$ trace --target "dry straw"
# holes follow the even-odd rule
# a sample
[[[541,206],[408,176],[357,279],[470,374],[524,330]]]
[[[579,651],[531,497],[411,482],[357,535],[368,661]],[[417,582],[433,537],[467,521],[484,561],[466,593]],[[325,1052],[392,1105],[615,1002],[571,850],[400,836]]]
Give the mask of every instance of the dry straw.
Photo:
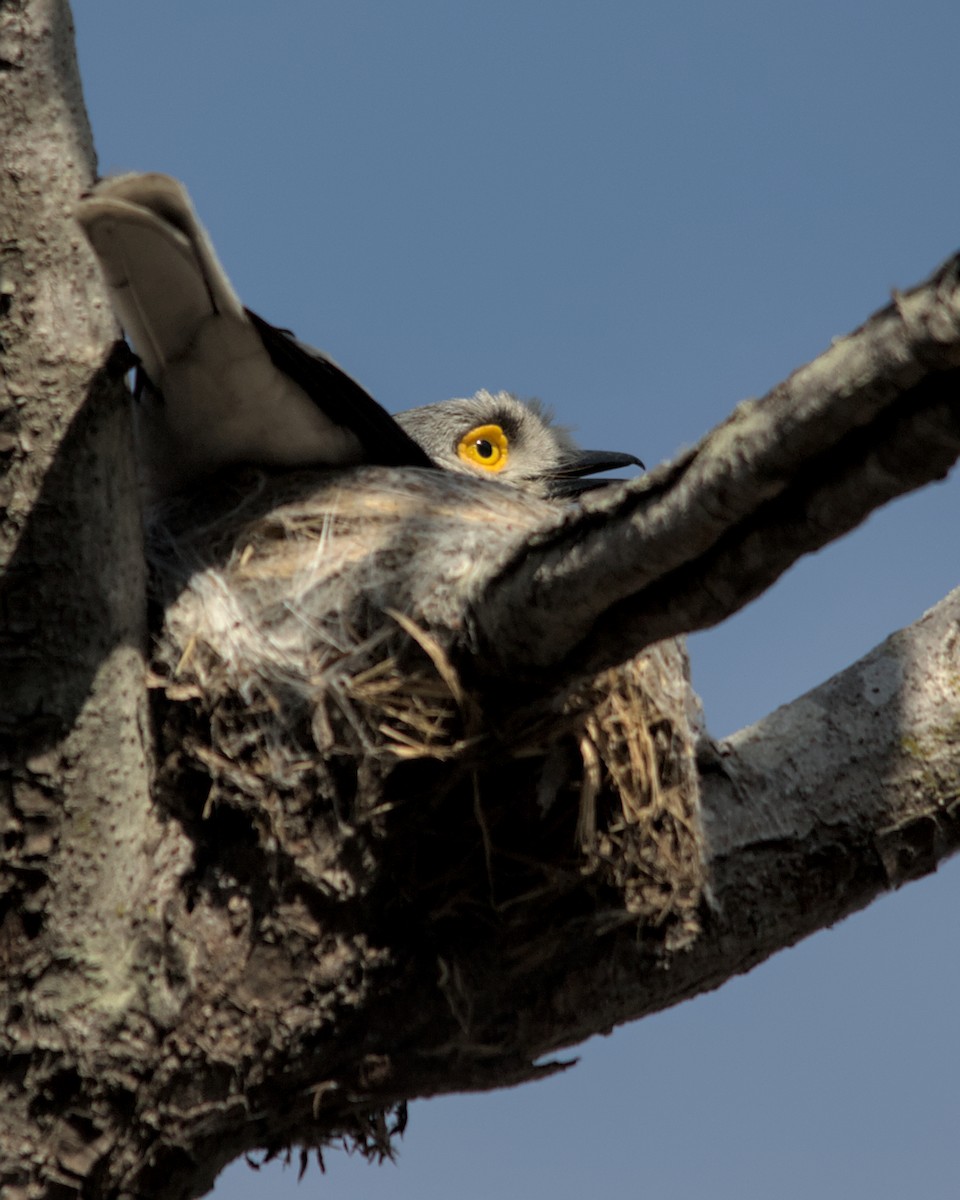
[[[247,814],[263,846],[279,848],[323,894],[345,898],[371,885],[384,859],[371,849],[395,819],[426,822],[435,841],[444,825],[443,797],[471,796],[467,824],[482,856],[482,897],[466,868],[451,886],[436,845],[428,866],[411,867],[431,904],[457,911],[486,903],[506,913],[549,893],[591,888],[598,930],[629,921],[669,946],[695,937],[705,890],[705,861],[693,755],[696,723],[681,645],[667,642],[563,695],[510,714],[477,666],[470,631],[470,605],[496,565],[558,519],[556,506],[506,487],[449,475],[372,469],[324,476],[238,473],[199,496],[154,513],[148,539],[156,592],[163,614],[155,658],[156,684],[165,693],[163,786],[208,819],[224,807]],[[363,846],[362,867],[343,865],[346,846]],[[456,833],[450,833],[451,854],[470,857]]]

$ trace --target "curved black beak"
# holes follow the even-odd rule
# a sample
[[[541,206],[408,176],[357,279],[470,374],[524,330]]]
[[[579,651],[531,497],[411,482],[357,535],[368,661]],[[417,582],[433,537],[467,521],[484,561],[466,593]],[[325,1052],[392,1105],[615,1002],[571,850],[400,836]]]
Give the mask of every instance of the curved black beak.
[[[614,451],[578,450],[575,454],[561,463],[548,474],[546,481],[549,495],[558,497],[578,495],[619,481],[606,479],[584,478],[602,472],[632,466],[644,469],[644,463],[634,455]]]

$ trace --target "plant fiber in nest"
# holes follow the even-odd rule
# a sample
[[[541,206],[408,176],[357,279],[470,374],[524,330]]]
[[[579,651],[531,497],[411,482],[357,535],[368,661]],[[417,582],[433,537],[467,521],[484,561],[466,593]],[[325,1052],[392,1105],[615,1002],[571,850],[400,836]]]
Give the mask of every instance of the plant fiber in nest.
[[[694,760],[699,710],[689,685],[684,647],[674,639],[653,647],[617,668],[512,712],[503,698],[511,688],[489,689],[478,666],[471,607],[499,566],[571,511],[503,484],[437,472],[365,468],[345,472],[271,474],[242,470],[151,515],[148,548],[160,617],[154,667],[161,703],[162,784],[168,795],[189,793],[195,819],[206,820],[224,807],[246,813],[264,848],[280,850],[299,882],[342,901],[375,889],[388,864],[403,895],[418,895],[425,912],[454,915],[486,906],[503,915],[546,897],[576,897],[598,931],[630,921],[667,948],[685,944],[697,934],[706,888],[706,863]],[[413,851],[405,856],[383,849],[391,839]]]

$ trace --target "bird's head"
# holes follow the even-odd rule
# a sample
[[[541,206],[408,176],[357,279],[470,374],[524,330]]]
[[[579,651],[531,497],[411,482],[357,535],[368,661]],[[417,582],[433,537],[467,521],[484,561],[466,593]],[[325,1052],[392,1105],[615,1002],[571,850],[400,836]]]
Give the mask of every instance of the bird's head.
[[[504,391],[495,394],[482,390],[470,397],[419,407],[397,414],[395,419],[440,467],[471,474],[484,474],[547,496],[573,496],[611,482],[588,477],[597,473],[631,465],[644,466],[636,456],[614,451],[580,450],[566,429],[555,424],[546,408],[537,400],[523,401]]]

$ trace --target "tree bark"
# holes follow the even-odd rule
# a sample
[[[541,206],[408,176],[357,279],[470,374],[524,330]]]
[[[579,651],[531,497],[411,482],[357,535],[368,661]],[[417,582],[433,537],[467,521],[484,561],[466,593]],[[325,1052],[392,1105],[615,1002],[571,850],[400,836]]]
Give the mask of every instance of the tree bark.
[[[705,738],[676,634],[721,620],[770,584],[796,557],[840,535],[883,501],[943,474],[959,452],[960,292],[956,259],[763,399],[743,406],[696,448],[640,480],[563,509],[493,482],[410,470],[232,474],[149,517],[145,556],[115,330],[92,260],[69,214],[95,172],[64,3],[36,0],[0,8],[3,413],[0,417],[2,756],[0,1187],[8,1197],[197,1197],[231,1158],[251,1149],[318,1148],[343,1135],[370,1156],[388,1155],[410,1097],[512,1084],[562,1067],[543,1055],[704,990],[935,866],[960,840],[959,592],[835,679],[717,747]],[[154,644],[147,664],[146,562],[152,578]]]
[[[142,540],[134,488],[127,402],[119,375],[101,369],[116,333],[94,262],[70,217],[77,195],[93,181],[93,152],[76,69],[70,14],[63,3],[34,0],[28,4],[5,4],[0,13],[0,139],[4,160],[0,183],[3,408],[0,416],[3,638],[0,642],[3,858],[0,949],[3,966],[2,1189],[6,1196],[48,1194],[86,1178],[96,1155],[96,1119],[84,1106],[69,1104],[82,1078],[126,1072],[153,986],[130,970],[141,942],[137,904],[163,837],[149,798],[144,675],[145,615]]]
[[[921,285],[893,298],[893,302],[759,400],[747,401],[689,452],[619,489],[585,497],[583,510],[527,545],[491,580],[478,621],[485,649],[496,648],[495,671],[508,665],[539,675],[599,670],[662,638],[715,625],[763,592],[795,561],[855,527],[885,501],[944,476],[960,454],[960,256],[954,256]]]

